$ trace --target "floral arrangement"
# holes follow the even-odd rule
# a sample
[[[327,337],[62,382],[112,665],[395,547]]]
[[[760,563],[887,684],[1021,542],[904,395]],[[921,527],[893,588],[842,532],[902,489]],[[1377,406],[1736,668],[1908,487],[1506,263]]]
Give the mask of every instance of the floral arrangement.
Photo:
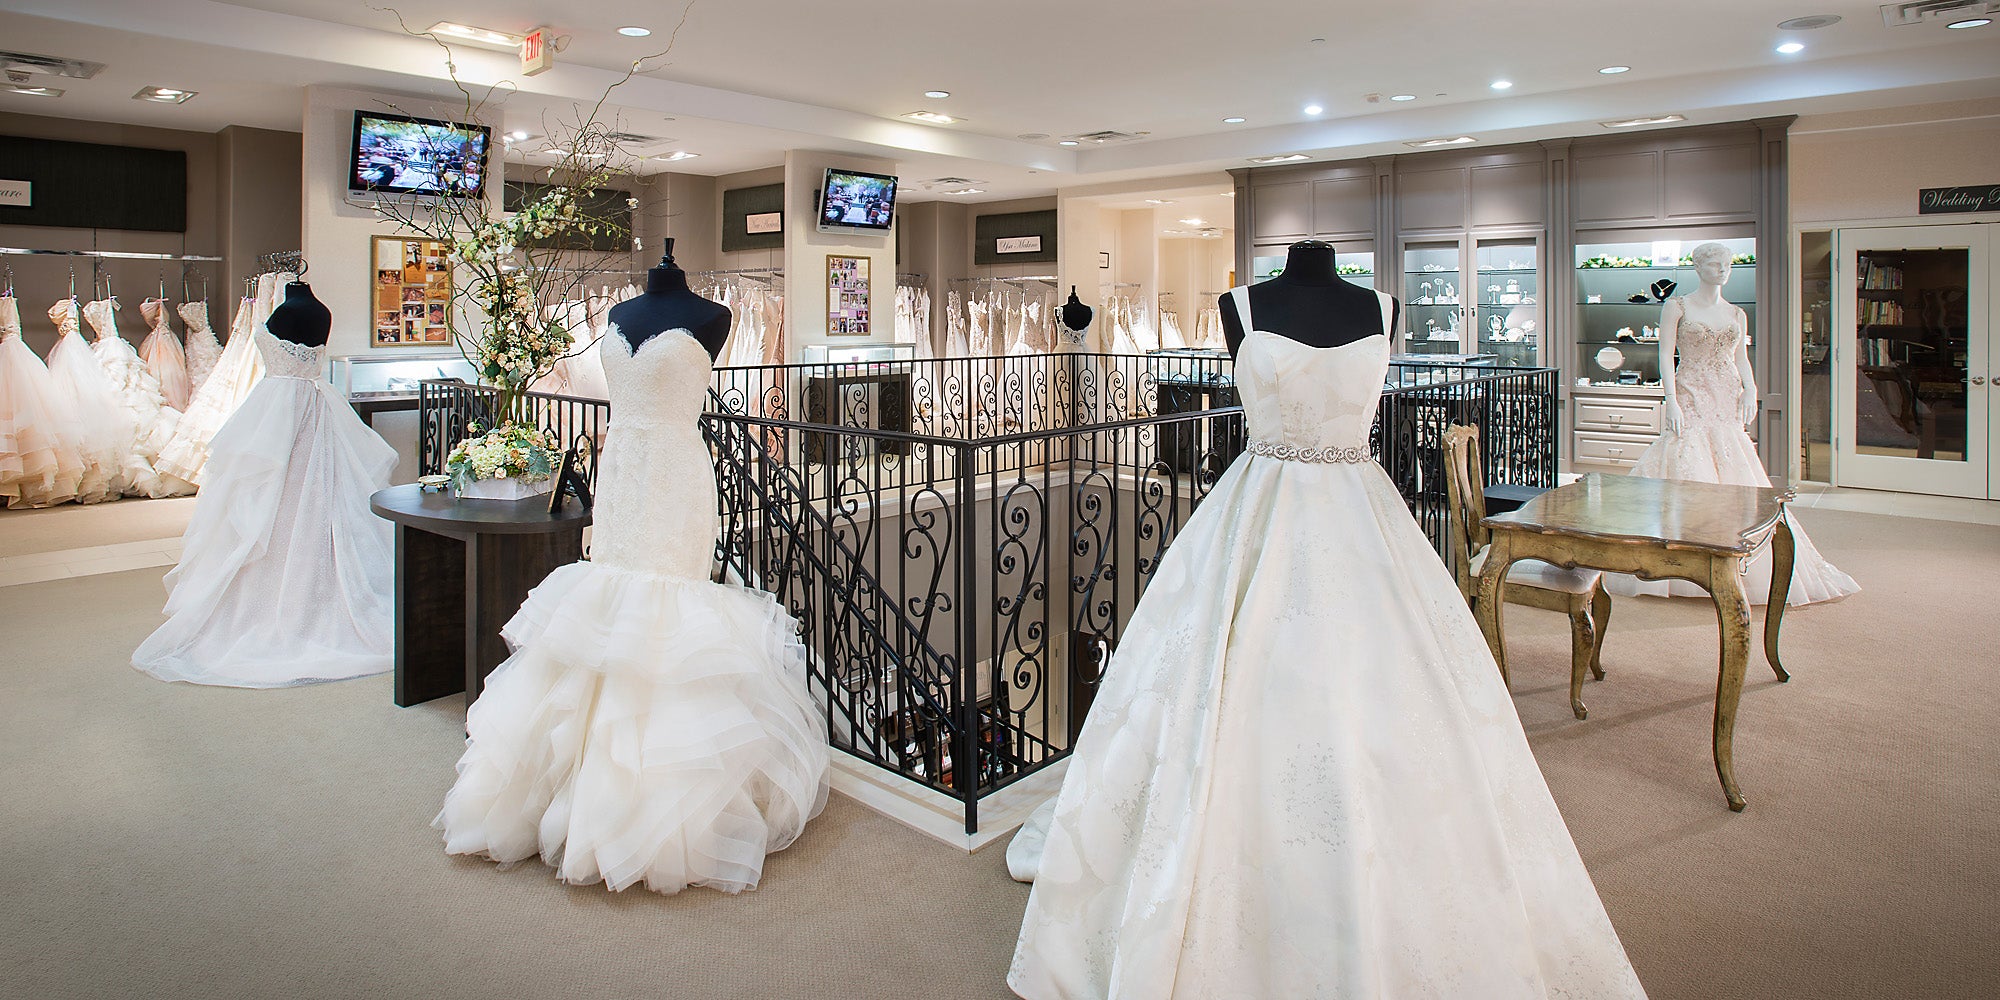
[[[548,480],[555,472],[555,455],[552,443],[544,430],[510,420],[482,434],[478,423],[471,424],[468,429],[471,436],[459,442],[448,455],[446,467],[455,487],[462,491],[475,482],[483,480],[516,479],[525,484],[534,484]]]
[[[1658,266],[1651,259],[1611,255],[1591,257],[1578,265],[1581,269],[1644,268]],[[1746,252],[1733,255],[1732,265],[1751,265],[1756,263],[1755,253]],[[1683,254],[1678,261],[1679,266],[1693,266],[1692,254]]]
[[[1360,265],[1352,264],[1340,264],[1336,266],[1336,273],[1346,275],[1365,275],[1372,274],[1372,268]]]

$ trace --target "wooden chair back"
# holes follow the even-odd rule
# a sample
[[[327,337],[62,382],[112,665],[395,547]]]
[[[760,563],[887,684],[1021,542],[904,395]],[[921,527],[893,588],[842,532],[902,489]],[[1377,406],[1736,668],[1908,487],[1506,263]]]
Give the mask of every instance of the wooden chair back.
[[[1471,569],[1471,558],[1488,544],[1491,532],[1480,523],[1486,515],[1484,496],[1485,481],[1477,426],[1453,425],[1446,432],[1443,439],[1448,508],[1447,537],[1454,577],[1464,595],[1471,599],[1476,582]]]

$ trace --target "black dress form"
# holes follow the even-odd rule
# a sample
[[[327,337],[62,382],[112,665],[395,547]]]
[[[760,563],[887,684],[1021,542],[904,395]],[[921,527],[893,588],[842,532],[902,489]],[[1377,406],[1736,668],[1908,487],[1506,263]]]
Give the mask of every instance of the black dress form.
[[[274,308],[265,324],[270,333],[281,339],[311,347],[323,347],[329,340],[331,318],[329,309],[316,298],[308,284],[294,280],[286,285],[284,301]]]
[[[673,240],[668,239],[661,263],[649,270],[645,293],[616,305],[609,312],[608,317],[633,353],[647,341],[667,331],[685,330],[708,351],[712,359],[719,357],[727,341],[731,328],[731,312],[727,307],[701,297],[689,288],[685,272],[677,266],[672,256]]]
[[[1081,302],[1076,293],[1074,284],[1067,301],[1061,308],[1060,316],[1064,326],[1073,332],[1080,333],[1087,329],[1094,316],[1093,309]]]
[[[1386,331],[1376,291],[1344,281],[1335,270],[1335,247],[1322,241],[1306,240],[1290,247],[1285,268],[1280,276],[1250,286],[1248,294],[1257,328],[1315,347],[1335,347],[1378,334],[1392,334],[1401,305],[1393,302]],[[1246,333],[1232,294],[1224,293],[1219,302],[1226,343],[1234,357]]]

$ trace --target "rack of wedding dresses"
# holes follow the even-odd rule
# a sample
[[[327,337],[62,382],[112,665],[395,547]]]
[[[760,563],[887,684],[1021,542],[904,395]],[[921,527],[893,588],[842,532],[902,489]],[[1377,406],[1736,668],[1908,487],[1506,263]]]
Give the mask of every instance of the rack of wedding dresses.
[[[611,307],[640,294],[640,287],[628,280],[622,284],[607,282],[593,290],[587,286],[579,288],[577,297],[551,303],[544,307],[545,316],[560,323],[571,338],[571,348],[549,371],[529,387],[534,391],[594,399],[607,399],[609,391],[600,352],[602,339],[608,329],[608,314]],[[621,274],[623,272],[590,272]]]
[[[947,356],[969,356],[978,357],[1050,353],[1056,344],[1057,307],[1060,301],[1055,277],[1026,277],[1018,278],[954,278],[951,284],[964,287],[952,289],[948,296]],[[956,354],[960,335],[951,325],[963,313],[964,353]]]
[[[1177,294],[1169,291],[1159,293],[1158,315],[1159,319],[1158,335],[1160,349],[1184,349],[1191,345],[1183,332],[1180,317]]]
[[[0,495],[9,507],[46,507],[69,502],[98,503],[129,496],[159,498],[191,493],[197,483],[165,459],[177,439],[197,436],[187,417],[201,388],[210,381],[222,350],[207,322],[207,303],[189,297],[189,275],[183,272],[182,303],[170,309],[164,272],[160,275],[159,296],[145,299],[138,310],[149,331],[137,347],[125,337],[117,324],[122,306],[101,263],[108,258],[188,262],[218,260],[209,256],[87,251],[36,251],[0,247],[7,254],[41,254],[96,258],[89,301],[78,299],[75,268],[71,266],[69,293],[46,310],[57,336],[44,361],[24,342],[12,268],[8,266],[0,293]],[[171,325],[177,314],[184,325],[186,344]]]
[[[784,312],[785,293],[783,269],[748,268],[692,272],[688,275],[690,287],[697,293],[730,309],[732,316],[731,333],[715,363],[716,367],[744,367],[785,364],[789,358],[789,346],[785,337]]]
[[[1154,328],[1148,303],[1142,295],[1129,293],[1121,290],[1140,288],[1137,283],[1121,283],[1100,287],[1108,292],[1103,299],[1104,344],[1107,354],[1138,354],[1162,348],[1161,340]]]
[[[931,296],[928,277],[920,274],[898,273],[895,304],[895,341],[914,345],[916,359],[927,360],[937,356],[939,352],[933,341]]]
[[[245,279],[245,293],[237,305],[227,339],[206,372],[199,372],[197,358],[209,349],[204,345],[198,352],[195,339],[191,334],[188,351],[192,394],[169,442],[161,449],[157,466],[161,472],[199,487],[202,480],[213,436],[236,411],[264,375],[264,363],[251,335],[268,319],[272,310],[282,301],[284,287],[297,278],[296,272],[268,270]],[[208,330],[205,304],[199,304],[199,326],[206,342],[215,339]],[[186,303],[180,308],[192,331],[197,324]],[[282,262],[272,261],[266,266],[284,266]]]
[[[1226,341],[1223,330],[1219,302],[1222,292],[1203,292],[1202,305],[1196,317],[1194,334],[1189,345],[1196,348],[1218,350],[1226,349]]]

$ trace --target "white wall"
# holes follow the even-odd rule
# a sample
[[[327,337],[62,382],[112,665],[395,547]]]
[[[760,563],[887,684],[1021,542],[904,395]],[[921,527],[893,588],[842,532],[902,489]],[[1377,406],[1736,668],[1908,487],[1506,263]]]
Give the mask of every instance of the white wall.
[[[793,356],[786,361],[797,362],[802,347],[831,343],[847,346],[894,342],[895,236],[894,230],[878,235],[855,233],[822,234],[816,229],[817,193],[824,182],[824,171],[830,167],[882,174],[896,174],[895,161],[816,151],[795,150],[787,153],[784,177],[786,188],[784,262],[787,292],[785,322]],[[870,336],[827,336],[826,257],[832,254],[867,257],[870,262]]]
[[[1959,101],[1798,118],[1789,131],[1789,176],[1790,218],[1794,225],[1918,216],[1918,192],[1922,188],[1990,184],[2000,181],[2000,110],[1991,101]],[[1964,222],[1994,219],[1998,214],[1932,217],[1935,222]]]

